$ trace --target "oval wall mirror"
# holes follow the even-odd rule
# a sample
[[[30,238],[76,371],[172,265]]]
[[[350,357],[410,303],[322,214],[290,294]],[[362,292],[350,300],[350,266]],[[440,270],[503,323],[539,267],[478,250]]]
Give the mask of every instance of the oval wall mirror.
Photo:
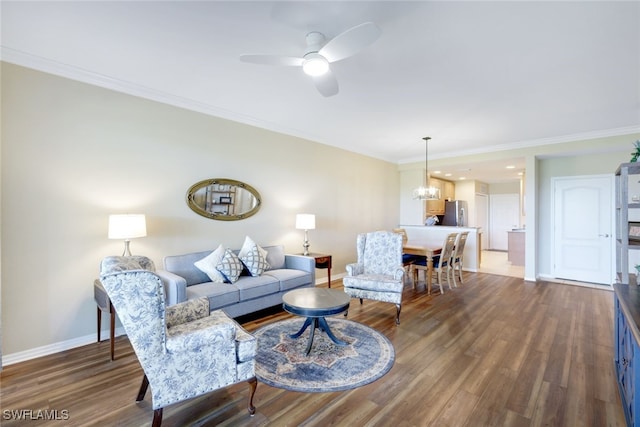
[[[187,204],[194,212],[205,217],[218,220],[239,220],[247,218],[253,215],[259,210],[261,203],[261,199],[259,194],[252,186],[236,180],[215,178],[201,181],[191,186],[187,192]]]

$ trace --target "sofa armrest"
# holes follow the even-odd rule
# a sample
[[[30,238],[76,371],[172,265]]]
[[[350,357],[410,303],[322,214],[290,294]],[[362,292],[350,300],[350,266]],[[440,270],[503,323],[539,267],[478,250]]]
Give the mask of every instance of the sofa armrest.
[[[314,274],[315,270],[315,259],[311,257],[300,255],[293,255],[285,254],[285,267],[288,269],[295,269],[309,272]]]
[[[394,271],[394,279],[397,280],[402,280],[405,273],[405,272],[404,268],[400,267]]]
[[[164,286],[166,301],[166,305],[173,305],[187,300],[186,293],[186,280],[182,277],[165,270],[157,270],[156,273],[161,279]]]
[[[364,266],[361,264],[356,263],[346,264],[346,269],[348,277],[349,276],[354,276],[359,275],[364,273]]]
[[[288,269],[293,269],[305,271],[311,274],[311,282],[315,287],[315,259],[311,257],[300,255],[295,255],[285,254],[285,267]]]

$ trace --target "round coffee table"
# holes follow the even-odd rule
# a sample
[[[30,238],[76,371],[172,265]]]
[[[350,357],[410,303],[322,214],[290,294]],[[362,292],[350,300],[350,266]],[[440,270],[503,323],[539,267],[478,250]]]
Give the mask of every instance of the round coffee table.
[[[289,335],[292,338],[299,338],[309,326],[312,326],[306,349],[306,356],[310,353],[316,327],[324,330],[328,337],[336,344],[342,347],[349,344],[337,338],[330,329],[326,321],[325,316],[335,315],[344,312],[348,309],[350,301],[350,296],[343,291],[321,288],[303,288],[288,292],[283,295],[283,308],[289,313],[307,318],[302,327],[297,333]]]

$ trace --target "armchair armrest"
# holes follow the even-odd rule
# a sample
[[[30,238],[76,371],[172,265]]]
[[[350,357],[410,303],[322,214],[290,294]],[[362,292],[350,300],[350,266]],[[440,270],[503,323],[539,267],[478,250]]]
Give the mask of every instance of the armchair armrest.
[[[222,348],[232,349],[235,360],[236,336],[236,325],[235,321],[225,315],[220,315],[214,311],[211,315],[189,322],[176,325],[167,330],[166,349],[171,352],[201,352],[203,347],[210,347],[219,348],[222,353]]]
[[[400,267],[394,271],[394,279],[397,280],[402,280],[405,273],[405,272],[404,268]]]
[[[165,312],[165,319],[167,330],[181,324],[195,321],[195,320],[209,316],[209,303],[207,297],[201,297],[201,298],[190,300],[166,307]]]
[[[362,264],[356,263],[346,264],[347,275],[350,276],[354,276],[365,273],[364,272],[364,265]]]
[[[165,270],[157,270],[156,273],[161,279],[164,286],[166,302],[166,305],[170,306],[187,300],[186,293],[186,280],[182,277]]]

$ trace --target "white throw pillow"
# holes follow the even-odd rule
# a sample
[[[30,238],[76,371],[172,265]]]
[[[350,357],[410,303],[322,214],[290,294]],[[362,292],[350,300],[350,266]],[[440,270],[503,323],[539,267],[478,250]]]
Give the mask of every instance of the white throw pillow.
[[[265,270],[269,269],[269,265],[266,260],[267,251],[258,245],[248,236],[246,236],[244,243],[238,255],[240,259],[252,276],[260,276]]]
[[[194,263],[197,268],[205,273],[209,277],[212,282],[223,283],[225,282],[225,278],[220,271],[216,268],[222,260],[225,254],[225,248],[220,244],[219,247],[206,257]]]

